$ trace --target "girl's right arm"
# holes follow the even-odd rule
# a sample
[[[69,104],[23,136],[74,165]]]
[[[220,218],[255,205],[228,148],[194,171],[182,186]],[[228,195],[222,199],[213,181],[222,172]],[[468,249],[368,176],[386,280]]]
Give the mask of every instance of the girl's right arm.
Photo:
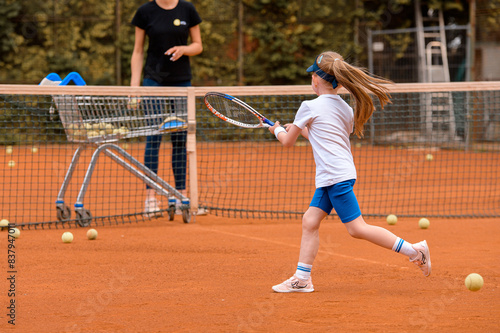
[[[143,65],[144,55],[145,30],[137,27],[135,29],[135,41],[134,48],[131,60],[131,81],[130,85],[136,87],[140,86],[141,77]]]
[[[290,124],[286,124],[285,127],[286,127],[286,131],[282,131],[278,134],[277,139],[286,147],[293,147],[299,135],[301,134],[302,130],[298,127],[296,125]],[[270,132],[274,134],[275,134],[275,130],[279,127],[281,127],[279,121],[277,121],[274,126],[270,127],[269,128]]]

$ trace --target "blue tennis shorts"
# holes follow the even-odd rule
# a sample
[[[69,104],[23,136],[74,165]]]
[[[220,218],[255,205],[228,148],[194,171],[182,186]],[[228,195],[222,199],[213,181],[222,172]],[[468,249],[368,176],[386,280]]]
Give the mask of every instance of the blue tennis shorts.
[[[325,187],[317,188],[312,199],[310,206],[320,208],[328,214],[330,214],[333,208],[334,208],[342,223],[346,223],[352,221],[361,215],[361,213],[358,202],[353,191],[353,187],[356,180],[353,179]]]

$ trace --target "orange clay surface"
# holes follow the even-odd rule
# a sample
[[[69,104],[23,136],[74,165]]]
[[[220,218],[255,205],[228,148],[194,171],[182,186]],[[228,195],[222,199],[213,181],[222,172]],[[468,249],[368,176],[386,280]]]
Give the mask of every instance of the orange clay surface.
[[[278,294],[272,292],[271,287],[294,274],[298,256],[301,228],[299,220],[254,220],[228,219],[209,215],[197,217],[194,223],[184,224],[179,216],[173,221],[163,218],[120,226],[99,226],[97,240],[86,240],[87,228],[22,230],[20,238],[15,240],[15,273],[9,273],[7,231],[0,232],[1,273],[0,294],[0,332],[399,332],[500,332],[500,221],[496,219],[431,219],[430,229],[419,230],[416,218],[401,218],[395,226],[388,226],[384,219],[368,219],[369,223],[385,227],[412,243],[426,239],[430,246],[433,270],[432,275],[427,278],[403,256],[349,236],[343,225],[336,219],[325,221],[320,230],[321,245],[313,270],[313,280],[316,291],[310,294]],[[465,289],[464,280],[472,272],[480,273],[486,282],[480,291],[472,292]],[[15,326],[8,324],[9,303],[15,300]],[[66,245],[60,240],[64,230],[74,233],[74,242]],[[15,298],[7,295],[12,286],[15,290]],[[15,275],[15,286],[7,280],[11,275]]]

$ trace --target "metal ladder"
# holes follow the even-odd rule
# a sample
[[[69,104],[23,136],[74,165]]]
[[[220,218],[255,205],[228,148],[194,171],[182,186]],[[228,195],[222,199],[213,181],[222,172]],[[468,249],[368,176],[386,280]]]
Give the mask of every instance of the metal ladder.
[[[417,38],[419,61],[419,82],[450,82],[450,77],[448,61],[445,30],[443,14],[441,9],[437,10],[427,9],[427,17],[421,13],[427,8],[421,5],[420,0],[415,0],[415,6],[417,33]],[[426,107],[422,110],[423,128],[427,136],[431,135],[435,141],[436,139],[447,140],[456,140],[456,127],[453,103],[453,98],[450,92],[424,93],[422,104]]]

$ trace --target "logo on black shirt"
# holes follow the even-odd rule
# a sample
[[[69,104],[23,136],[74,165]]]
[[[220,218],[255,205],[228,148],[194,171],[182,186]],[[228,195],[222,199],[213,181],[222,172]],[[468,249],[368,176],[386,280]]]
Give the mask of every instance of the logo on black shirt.
[[[180,19],[175,19],[173,22],[174,26],[186,25],[188,24],[184,21],[178,20]]]

